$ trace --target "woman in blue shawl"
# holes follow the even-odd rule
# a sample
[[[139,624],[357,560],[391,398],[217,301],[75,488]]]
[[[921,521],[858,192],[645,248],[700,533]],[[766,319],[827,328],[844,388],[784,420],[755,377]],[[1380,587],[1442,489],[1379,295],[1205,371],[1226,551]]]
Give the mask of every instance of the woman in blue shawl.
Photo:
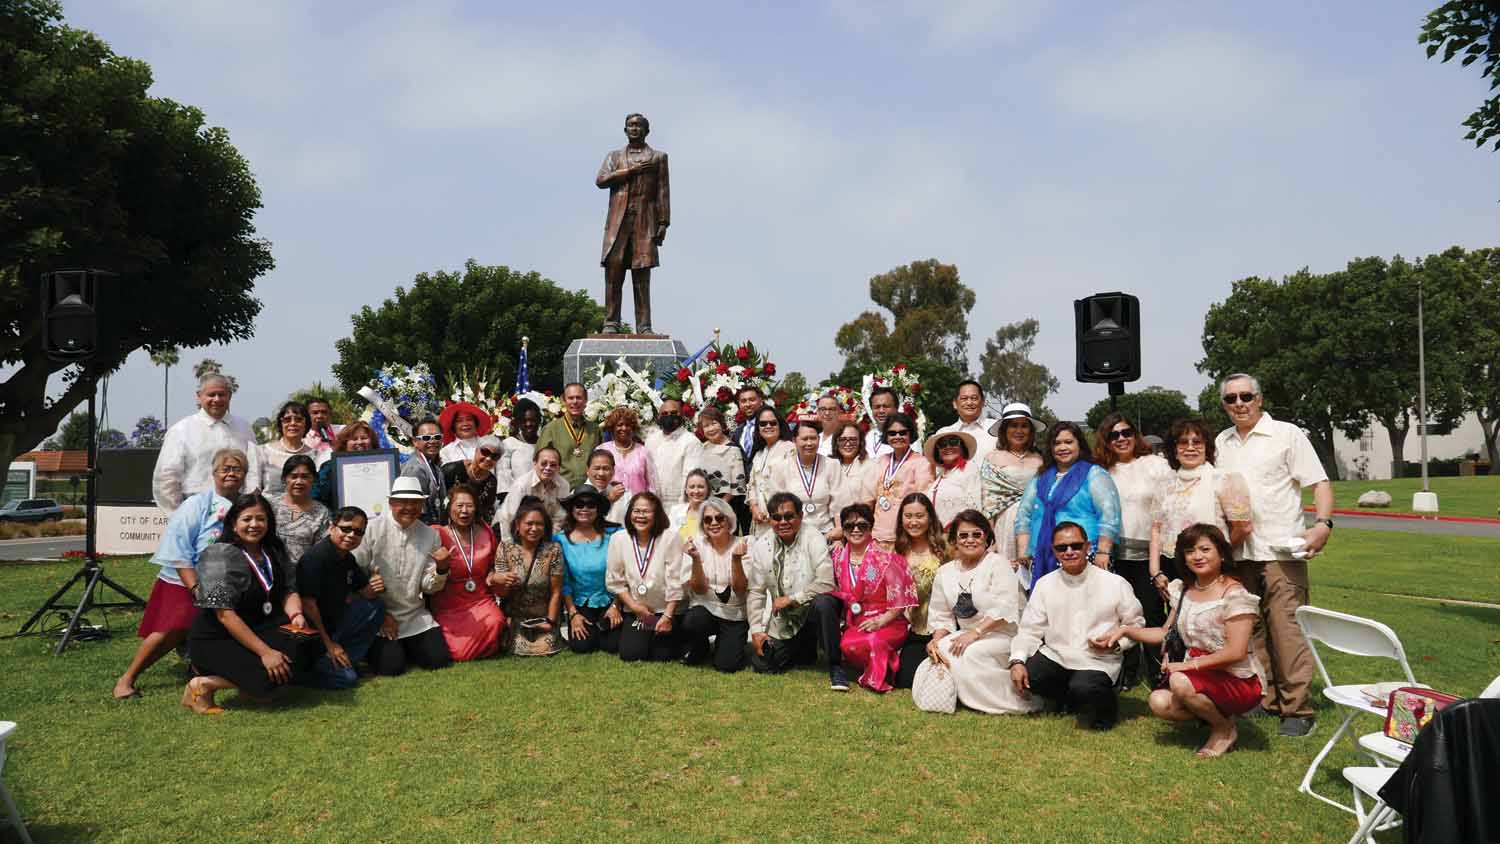
[[[1019,505],[1016,520],[1016,547],[1019,558],[1015,562],[1021,582],[1029,594],[1034,581],[1059,567],[1050,541],[1055,525],[1062,522],[1073,522],[1084,527],[1090,542],[1091,562],[1107,569],[1112,546],[1119,536],[1121,525],[1121,507],[1117,489],[1107,470],[1092,463],[1090,449],[1081,429],[1072,422],[1059,422],[1051,427],[1044,456],[1044,468],[1028,485]]]

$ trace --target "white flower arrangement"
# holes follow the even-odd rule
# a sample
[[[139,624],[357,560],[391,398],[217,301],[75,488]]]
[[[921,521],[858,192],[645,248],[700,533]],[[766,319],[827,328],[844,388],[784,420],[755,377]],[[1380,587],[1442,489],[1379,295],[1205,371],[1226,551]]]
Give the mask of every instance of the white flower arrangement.
[[[643,428],[654,423],[659,407],[663,400],[662,394],[652,387],[653,376],[649,365],[641,371],[634,370],[622,356],[611,365],[599,364],[590,371],[586,380],[586,387],[589,399],[584,412],[588,420],[598,422],[616,407],[630,407],[638,413]]]
[[[863,375],[860,394],[864,424],[868,427],[874,426],[874,420],[869,410],[871,393],[878,387],[890,387],[898,396],[897,410],[913,418],[917,427],[914,445],[920,445],[925,438],[928,426],[928,419],[916,402],[916,396],[921,393],[922,387],[919,379],[903,364],[898,364],[887,371]]]

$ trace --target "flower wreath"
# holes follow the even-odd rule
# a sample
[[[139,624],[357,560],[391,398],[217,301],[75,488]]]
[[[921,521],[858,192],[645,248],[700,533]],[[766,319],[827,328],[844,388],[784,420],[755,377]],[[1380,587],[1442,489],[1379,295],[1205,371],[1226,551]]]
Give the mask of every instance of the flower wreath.
[[[738,344],[731,343],[709,348],[695,366],[678,368],[662,389],[661,397],[681,400],[684,417],[691,418],[704,406],[716,406],[730,419],[737,423],[743,422],[735,400],[736,393],[744,386],[757,386],[767,398],[767,402],[773,404],[773,378],[777,371],[776,365],[749,340]]]

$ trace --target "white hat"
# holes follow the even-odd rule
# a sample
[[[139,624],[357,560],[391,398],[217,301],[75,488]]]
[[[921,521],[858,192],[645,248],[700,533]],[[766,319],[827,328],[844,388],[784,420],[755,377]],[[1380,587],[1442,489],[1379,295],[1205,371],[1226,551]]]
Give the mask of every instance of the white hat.
[[[429,497],[422,490],[419,480],[412,476],[402,476],[395,479],[390,488],[389,499],[411,499],[424,500]]]
[[[1034,434],[1045,426],[1032,412],[1028,404],[1020,402],[1010,402],[1003,407],[1000,419],[991,427],[989,433],[997,438],[1002,437],[1006,423],[1012,419],[1023,418],[1029,421],[1033,429]]]

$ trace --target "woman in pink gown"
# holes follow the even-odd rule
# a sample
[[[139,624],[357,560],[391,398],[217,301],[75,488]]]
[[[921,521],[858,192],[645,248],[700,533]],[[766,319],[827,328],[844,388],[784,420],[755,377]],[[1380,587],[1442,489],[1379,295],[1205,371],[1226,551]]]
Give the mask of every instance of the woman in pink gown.
[[[834,565],[837,589],[834,594],[844,602],[846,628],[841,640],[841,653],[846,666],[862,672],[858,683],[876,692],[888,691],[898,666],[899,653],[910,627],[903,611],[918,604],[917,591],[905,559],[898,554],[882,549],[870,539],[875,514],[868,504],[860,503],[846,508],[841,515],[841,526],[846,542],[834,555]]]
[[[448,525],[436,528],[443,547],[449,550],[450,567],[445,587],[431,597],[431,613],[440,626],[449,651],[454,661],[467,661],[494,655],[498,651],[500,635],[506,620],[497,604],[494,589],[501,577],[492,570],[498,541],[488,525],[476,524],[477,496],[470,487],[460,484],[449,490]]]

